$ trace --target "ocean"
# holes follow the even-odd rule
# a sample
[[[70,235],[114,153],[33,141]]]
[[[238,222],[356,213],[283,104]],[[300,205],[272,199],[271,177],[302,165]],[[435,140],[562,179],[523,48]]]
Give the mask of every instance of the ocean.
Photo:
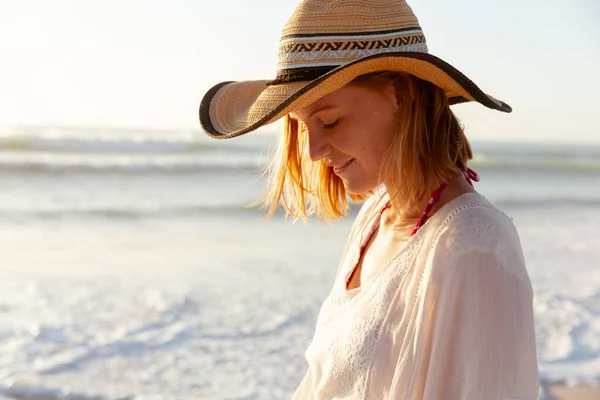
[[[169,399],[288,399],[306,370],[303,354],[311,338],[319,308],[330,289],[352,218],[325,225],[313,220],[295,223],[280,213],[267,220],[263,209],[247,207],[261,196],[266,185],[260,175],[276,136],[265,131],[230,141],[214,141],[197,131],[42,127],[20,127],[0,133],[0,399],[24,399],[43,396],[46,400]],[[600,146],[474,142],[475,158],[470,166],[482,177],[476,188],[513,218],[520,234],[535,295],[536,330],[541,378],[549,382],[600,383]]]

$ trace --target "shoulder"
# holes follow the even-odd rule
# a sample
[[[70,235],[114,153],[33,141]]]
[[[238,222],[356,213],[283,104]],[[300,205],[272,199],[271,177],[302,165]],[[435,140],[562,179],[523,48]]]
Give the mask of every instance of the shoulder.
[[[460,264],[470,259],[486,259],[492,264],[503,266],[519,273],[523,273],[525,269],[523,253],[519,235],[511,218],[496,207],[481,195],[475,194],[455,205],[447,214],[440,224],[431,247],[431,255],[438,260],[445,260],[443,264],[456,264]]]
[[[447,211],[436,232],[435,244],[444,247],[453,247],[456,251],[463,250],[494,251],[499,246],[506,244],[513,244],[520,243],[516,228],[511,218],[491,203],[484,197],[478,194],[472,194],[469,198],[463,199]]]

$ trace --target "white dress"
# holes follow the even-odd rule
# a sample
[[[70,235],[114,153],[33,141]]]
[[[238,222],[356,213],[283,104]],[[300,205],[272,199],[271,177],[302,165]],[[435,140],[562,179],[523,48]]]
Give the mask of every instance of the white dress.
[[[373,196],[364,204],[355,222],[332,290],[321,307],[314,336],[305,354],[308,362],[308,370],[292,399],[332,399],[471,400],[537,399],[539,383],[534,328],[531,281],[526,270],[518,234],[511,220],[479,194],[468,192],[441,207],[409,241],[404,244],[390,263],[367,285],[347,292],[345,283],[359,256],[359,247],[381,208],[388,200],[387,195],[379,198]]]

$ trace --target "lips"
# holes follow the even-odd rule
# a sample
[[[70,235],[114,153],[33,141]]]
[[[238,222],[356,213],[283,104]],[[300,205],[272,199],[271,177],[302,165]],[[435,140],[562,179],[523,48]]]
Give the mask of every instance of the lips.
[[[349,165],[353,160],[353,159],[350,160],[342,164],[334,165],[334,168],[337,169],[341,169]]]
[[[351,159],[346,162],[341,164],[334,164],[333,167],[335,173],[338,173],[342,171],[348,167],[354,160],[355,159]]]

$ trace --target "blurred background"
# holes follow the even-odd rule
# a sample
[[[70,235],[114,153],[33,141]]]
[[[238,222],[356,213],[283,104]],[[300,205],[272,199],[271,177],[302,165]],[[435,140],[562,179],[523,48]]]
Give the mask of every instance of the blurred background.
[[[218,2],[179,0],[54,0],[0,0],[0,399],[26,400],[187,399],[289,399],[306,370],[303,354],[311,338],[319,307],[329,291],[353,218],[325,226],[316,221],[294,223],[280,214],[266,221],[262,210],[246,206],[260,197],[266,185],[260,174],[281,129],[278,123],[233,141],[210,141],[199,129],[196,110],[204,93],[219,81],[274,78],[279,33],[298,0],[223,0]],[[595,0],[506,0],[501,2],[413,0],[411,4],[426,34],[430,52],[453,64],[489,93],[509,103],[515,111],[507,116],[472,103],[454,106],[476,151],[472,166],[482,177],[477,189],[513,218],[520,234],[535,295],[536,335],[544,398],[600,398],[583,387],[600,384],[600,120],[598,97],[600,90],[600,4]]]

